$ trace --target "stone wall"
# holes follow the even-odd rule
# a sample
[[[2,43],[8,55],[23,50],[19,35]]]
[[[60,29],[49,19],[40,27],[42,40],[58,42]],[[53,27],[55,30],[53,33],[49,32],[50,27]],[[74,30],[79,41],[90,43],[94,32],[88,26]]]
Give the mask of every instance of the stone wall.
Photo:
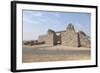
[[[73,25],[72,24],[68,24],[68,26],[65,31],[60,31],[56,32],[50,29],[48,31],[46,35],[43,35],[39,36],[39,40],[37,41],[42,42],[46,43],[45,44],[45,45],[50,46],[58,45],[58,44],[66,46],[79,47],[90,47],[91,44],[90,41],[89,37],[83,32],[82,31],[78,32],[76,32]]]
[[[48,30],[47,35],[45,35],[39,36],[39,41],[45,41],[45,45],[52,46],[57,44],[56,41],[56,33],[52,30]]]
[[[74,27],[72,24],[69,24],[66,30],[66,32],[61,33],[61,35],[62,45],[66,46],[70,46],[77,47],[79,46],[78,41],[77,33],[75,32]]]
[[[47,37],[46,44],[50,45],[48,46],[52,46],[56,45],[56,34],[53,30],[49,29],[47,33]]]
[[[80,31],[79,33],[78,31],[79,38],[80,46],[85,47],[90,47],[91,43],[90,44],[90,39],[89,38],[84,32]]]
[[[61,39],[62,45],[66,46],[70,46],[77,47],[79,46],[78,42],[78,38],[76,33],[74,32],[69,32],[71,33],[66,32],[64,33],[62,33],[61,36],[62,38]]]

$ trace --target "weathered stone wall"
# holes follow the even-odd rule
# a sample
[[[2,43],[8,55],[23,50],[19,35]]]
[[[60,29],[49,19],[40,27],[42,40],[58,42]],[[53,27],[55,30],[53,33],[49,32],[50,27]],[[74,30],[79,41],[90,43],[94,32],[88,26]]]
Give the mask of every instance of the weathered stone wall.
[[[77,47],[79,46],[78,41],[77,34],[74,32],[69,32],[71,33],[66,32],[64,33],[62,33],[61,36],[62,38],[61,39],[62,45],[66,46],[70,46]]]
[[[45,44],[49,46],[52,46],[57,44],[56,41],[56,33],[52,30],[48,30],[47,35],[45,35],[39,36],[39,41],[45,41]]]
[[[50,29],[48,30],[47,35],[43,35],[39,36],[39,40],[37,41],[41,42],[45,42],[43,43],[48,46],[52,46],[60,44],[66,46],[80,47],[90,47],[90,43],[91,45],[89,37],[83,32],[82,31],[78,32],[75,32],[74,26],[71,24],[70,23],[66,29],[66,31],[62,31],[56,32]],[[59,33],[59,35],[56,34]]]
[[[78,31],[79,38],[80,46],[85,47],[90,47],[91,43],[89,38],[84,32],[80,31],[79,33]]]
[[[47,41],[47,45],[48,44],[51,46],[56,45],[56,33],[52,30],[48,30],[48,37],[46,43]]]
[[[71,24],[69,24],[66,30],[66,32],[62,32],[61,35],[61,37],[62,45],[66,46],[70,46],[77,47],[79,46],[78,42],[78,38],[77,34],[74,29],[74,26]]]

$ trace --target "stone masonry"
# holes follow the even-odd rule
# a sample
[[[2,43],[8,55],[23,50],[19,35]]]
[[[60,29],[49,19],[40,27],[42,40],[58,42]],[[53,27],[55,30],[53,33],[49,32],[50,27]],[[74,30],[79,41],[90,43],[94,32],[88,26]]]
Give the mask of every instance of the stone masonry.
[[[62,45],[67,46],[73,46],[78,47],[79,46],[78,42],[78,38],[77,33],[76,33],[73,25],[71,24],[69,24],[66,30],[66,32],[61,33],[61,35],[62,39],[61,37]]]
[[[69,24],[68,25],[68,26],[65,31],[60,31],[56,32],[50,29],[48,31],[46,35],[40,35],[38,41],[39,42],[46,42],[44,44],[48,46],[61,45],[67,46],[78,47],[90,47],[90,40],[89,36],[88,36],[82,31],[76,32],[73,25],[71,23]],[[60,35],[57,35],[58,34]]]
[[[45,43],[47,46],[51,46],[56,45],[56,34],[53,30],[49,29],[47,35],[43,35],[39,36],[39,41],[42,41],[40,42],[45,41]]]

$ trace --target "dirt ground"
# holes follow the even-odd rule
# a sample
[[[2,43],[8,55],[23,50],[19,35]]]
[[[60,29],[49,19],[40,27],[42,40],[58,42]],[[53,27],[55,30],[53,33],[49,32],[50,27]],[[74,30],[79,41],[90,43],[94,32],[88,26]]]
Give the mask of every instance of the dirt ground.
[[[91,59],[91,52],[90,48],[80,47],[71,47],[56,45],[58,46],[51,46],[53,47],[45,46],[46,47],[40,46],[23,46],[22,53],[22,62],[24,63],[39,62],[55,61],[65,61],[80,60],[87,60]]]

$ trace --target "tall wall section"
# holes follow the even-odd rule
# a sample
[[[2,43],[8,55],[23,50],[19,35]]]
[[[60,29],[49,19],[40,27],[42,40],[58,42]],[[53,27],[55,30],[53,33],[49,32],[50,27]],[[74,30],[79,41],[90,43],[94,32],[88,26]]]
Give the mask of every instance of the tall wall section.
[[[71,24],[69,24],[66,30],[66,32],[62,32],[61,35],[61,39],[62,45],[66,46],[70,46],[77,47],[79,46],[78,40],[78,36],[74,29],[74,26]]]
[[[57,44],[56,41],[56,33],[52,30],[48,30],[47,35],[45,35],[39,36],[39,41],[45,41],[45,45],[49,46],[53,46]]]

